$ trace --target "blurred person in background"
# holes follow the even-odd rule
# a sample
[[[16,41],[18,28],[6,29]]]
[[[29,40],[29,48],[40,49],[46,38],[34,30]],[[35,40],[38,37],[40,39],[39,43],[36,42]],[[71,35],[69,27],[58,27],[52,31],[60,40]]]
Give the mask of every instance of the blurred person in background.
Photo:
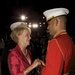
[[[8,67],[8,63],[7,58],[8,60],[8,55],[13,47],[15,47],[16,43],[14,43],[11,39],[7,39],[9,40],[5,41],[5,45],[2,53],[1,60],[1,75],[7,75],[5,74],[10,75],[10,73]]]
[[[2,53],[4,49],[5,44],[3,38],[0,38],[0,56],[2,56]]]

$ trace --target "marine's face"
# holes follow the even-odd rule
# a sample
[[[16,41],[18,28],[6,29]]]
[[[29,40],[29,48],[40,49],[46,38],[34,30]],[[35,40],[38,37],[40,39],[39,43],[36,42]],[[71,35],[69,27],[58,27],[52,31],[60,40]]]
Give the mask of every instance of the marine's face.
[[[52,20],[48,22],[48,27],[47,28],[49,32],[49,34],[53,36],[55,33],[55,29],[54,24],[55,26],[55,20],[53,18]]]

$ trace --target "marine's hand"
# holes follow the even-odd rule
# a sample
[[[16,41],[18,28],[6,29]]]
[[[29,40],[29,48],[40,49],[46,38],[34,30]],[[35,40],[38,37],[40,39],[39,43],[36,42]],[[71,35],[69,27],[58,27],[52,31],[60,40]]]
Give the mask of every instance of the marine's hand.
[[[45,66],[45,63],[41,60],[40,59],[42,66]]]

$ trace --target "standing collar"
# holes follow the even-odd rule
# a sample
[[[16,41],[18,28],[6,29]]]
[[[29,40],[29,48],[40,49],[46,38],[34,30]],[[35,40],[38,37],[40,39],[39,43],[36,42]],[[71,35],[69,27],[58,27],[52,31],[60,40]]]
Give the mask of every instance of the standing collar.
[[[57,37],[58,36],[63,34],[67,34],[66,30],[61,30],[55,34],[53,38]]]

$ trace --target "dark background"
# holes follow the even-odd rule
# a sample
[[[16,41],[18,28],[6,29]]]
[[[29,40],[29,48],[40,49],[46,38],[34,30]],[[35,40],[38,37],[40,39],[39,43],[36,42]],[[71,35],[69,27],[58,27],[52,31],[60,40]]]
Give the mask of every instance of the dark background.
[[[15,22],[16,21],[21,21],[19,18],[19,17],[22,13],[27,15],[28,17],[28,21],[31,22],[40,22],[44,20],[42,20],[43,14],[43,12],[48,9],[60,7],[64,7],[69,9],[70,12],[68,16],[67,31],[69,34],[73,39],[74,41],[75,36],[74,31],[75,33],[75,26],[74,28],[75,24],[74,26],[75,14],[75,7],[74,9],[75,5],[73,0],[0,0],[0,37],[6,38],[6,34],[7,34],[7,38],[9,38],[10,31],[11,33],[9,26],[10,28],[11,23]],[[46,31],[42,28],[40,30],[39,28],[36,32],[41,31],[39,35],[40,35]],[[35,30],[33,31],[35,32]]]
[[[29,17],[28,18],[27,22],[37,23],[42,22],[42,23],[45,22],[45,18],[43,21],[42,17],[44,16],[43,13],[45,10],[54,8],[63,7],[68,8],[70,12],[68,16],[66,17],[68,17],[67,30],[68,33],[74,41],[75,43],[75,21],[74,23],[75,19],[75,5],[74,0],[0,0],[0,38],[3,38],[5,42],[5,46],[3,52],[1,63],[1,69],[2,75],[10,75],[8,70],[7,59],[8,53],[10,52],[9,50],[11,49],[11,45],[13,49],[14,43],[12,42],[10,42],[10,35],[11,29],[10,31],[10,26],[13,22],[20,21],[21,21],[20,19],[20,15],[23,14],[27,14],[25,15]],[[33,34],[32,35],[36,37],[37,37],[36,35],[38,34],[38,38],[39,36],[41,37],[45,35],[46,33],[46,28],[47,24],[45,24],[45,27],[43,24],[41,28],[33,29],[32,30]],[[33,52],[33,56],[34,58],[39,55],[37,54],[42,52],[39,51],[43,51],[45,50],[46,52],[46,46],[44,45],[47,45],[47,41],[41,48],[41,50],[39,49],[41,45],[38,44],[40,42],[35,43],[34,42],[34,47],[35,47],[37,48],[35,49],[36,48],[33,49],[32,47],[32,50],[36,49],[35,56]],[[74,68],[70,71],[74,71],[72,72],[70,73],[74,73],[75,75],[75,68]],[[41,42],[42,44],[44,42],[42,42],[44,39],[44,38],[47,39],[44,36],[42,40]],[[42,54],[45,55],[44,53],[47,53],[45,52]],[[36,40],[38,39],[33,39]]]

